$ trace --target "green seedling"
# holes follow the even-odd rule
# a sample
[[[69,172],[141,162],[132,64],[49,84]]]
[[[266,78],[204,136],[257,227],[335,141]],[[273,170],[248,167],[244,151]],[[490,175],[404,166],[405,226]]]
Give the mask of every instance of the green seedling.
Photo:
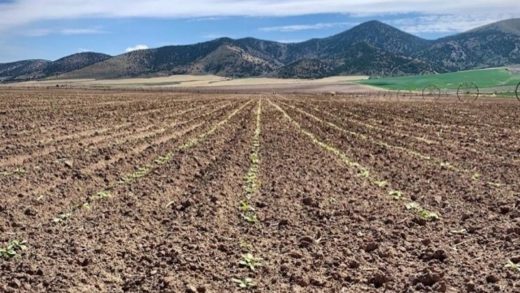
[[[255,210],[250,204],[247,200],[243,200],[245,201],[241,201],[240,205],[240,209],[243,213],[247,213],[251,211],[253,211]]]
[[[520,272],[520,264],[517,264],[513,262],[510,260],[508,260],[508,262],[505,266],[505,267],[515,271]]]
[[[440,165],[442,167],[447,169],[451,169],[454,167],[449,163],[445,162],[441,162]]]
[[[251,224],[254,224],[258,222],[258,220],[256,214],[250,212],[248,213],[242,214],[242,218],[246,221]]]
[[[410,202],[405,205],[407,210],[419,210],[421,208],[420,205],[415,202]]]
[[[389,194],[394,200],[401,200],[403,196],[402,192],[400,191],[390,191]]]
[[[150,168],[148,167],[140,167],[142,168],[138,168],[138,170],[131,174],[123,177],[121,180],[124,183],[129,183],[134,181],[145,176],[150,172]]]
[[[239,288],[243,289],[247,289],[251,288],[256,287],[256,283],[254,282],[252,278],[246,277],[247,278],[237,279],[233,279],[231,280],[237,284]]]
[[[419,204],[415,202],[411,202],[411,203],[406,204],[406,208],[414,212],[422,219],[428,221],[434,221],[439,219],[439,215],[433,212],[427,210],[421,207]]]
[[[6,247],[0,248],[0,257],[5,259],[9,259],[15,257],[18,253],[20,251],[26,250],[27,248],[26,242],[24,241],[15,240],[11,240]]]
[[[475,173],[474,175],[473,173],[472,180],[477,181],[481,178],[481,174],[477,173]]]
[[[262,259],[254,257],[251,253],[247,253],[247,254],[242,255],[242,259],[240,260],[239,264],[248,268],[252,271],[254,272],[256,269],[256,268],[261,266],[262,265],[261,263]]]
[[[106,199],[111,197],[112,196],[110,192],[108,191],[101,191],[97,193],[94,197],[96,199]]]
[[[54,218],[53,221],[55,223],[60,223],[65,222],[70,218],[72,217],[72,213],[68,212],[70,213],[63,213]]]
[[[360,177],[366,178],[370,177],[370,172],[368,170],[364,170],[362,171],[357,175]]]
[[[155,163],[159,165],[163,165],[167,163],[167,162],[171,160],[172,156],[171,154],[168,154],[164,156],[159,156],[155,161]]]
[[[439,217],[436,213],[428,211],[428,210],[423,209],[418,212],[418,216],[422,219],[428,221],[435,221],[439,219]]]
[[[487,184],[491,186],[496,188],[500,188],[502,185],[499,183],[491,182],[487,182]]]
[[[382,188],[386,187],[388,184],[388,182],[386,181],[374,181],[374,184],[379,187]]]
[[[0,176],[10,176],[14,175],[21,176],[26,174],[26,172],[25,170],[21,168],[18,168],[13,171],[4,171],[0,172]]]
[[[241,249],[244,251],[252,251],[254,249],[253,245],[244,240],[240,240],[240,244],[239,244]]]
[[[451,233],[454,234],[458,234],[462,235],[467,233],[467,230],[463,228],[464,229],[456,230],[452,230]]]

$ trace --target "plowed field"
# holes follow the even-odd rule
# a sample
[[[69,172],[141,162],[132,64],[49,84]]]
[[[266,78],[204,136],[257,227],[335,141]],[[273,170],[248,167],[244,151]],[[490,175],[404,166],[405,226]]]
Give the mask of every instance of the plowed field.
[[[17,89],[0,92],[0,292],[454,292],[520,292],[520,102],[500,100],[483,100],[471,103],[445,100],[433,101],[418,97],[399,101],[367,97],[283,94],[208,94],[80,90]]]

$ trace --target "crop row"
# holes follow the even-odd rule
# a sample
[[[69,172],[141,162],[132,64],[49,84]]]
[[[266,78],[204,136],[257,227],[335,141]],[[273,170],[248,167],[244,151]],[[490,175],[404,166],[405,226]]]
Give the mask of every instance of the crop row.
[[[368,168],[353,160],[345,153],[339,149],[322,141],[313,133],[305,129],[284,110],[278,105],[270,100],[268,100],[270,104],[276,108],[279,112],[303,134],[309,138],[312,142],[320,147],[324,150],[334,155],[349,167],[357,171],[358,176],[363,178],[371,184],[376,186],[385,192],[389,196],[395,200],[400,201],[407,201],[405,207],[416,214],[422,219],[427,221],[436,220],[440,217],[438,214],[425,209],[405,195],[402,191],[392,188],[392,184],[386,180],[380,179],[375,173],[370,171]]]
[[[209,136],[213,134],[216,130],[224,125],[252,101],[248,101],[233,111],[224,119],[220,121],[211,127],[205,132],[188,140],[188,142],[169,152],[163,155],[158,156],[146,165],[138,167],[136,171],[123,175],[117,182],[113,182],[107,187],[89,196],[87,201],[78,205],[74,206],[66,211],[61,213],[52,220],[56,222],[63,222],[72,216],[78,211],[84,209],[91,209],[92,205],[97,201],[111,197],[113,190],[119,186],[132,184],[134,182],[146,176],[172,160],[173,156],[178,152],[187,150],[197,145],[205,140]]]
[[[439,167],[445,169],[458,173],[465,177],[474,181],[481,181],[490,187],[497,188],[505,187],[505,183],[501,182],[496,179],[487,178],[475,168],[470,169],[454,162],[450,162],[430,154],[425,154],[404,145],[400,146],[396,145],[392,145],[383,141],[377,141],[374,139],[369,139],[374,143],[381,146],[403,152],[416,157]],[[415,138],[418,142],[430,145],[435,144],[440,146],[440,142],[428,140],[406,133],[388,129],[349,118],[343,118],[338,115],[332,113],[315,107],[311,108],[316,112],[330,117],[335,120],[341,120],[346,119],[347,122],[357,124],[368,129],[374,129],[382,132],[386,134],[402,137]],[[356,134],[352,131],[344,128],[340,131],[362,138],[367,136],[360,133]],[[441,143],[446,146],[450,146],[455,149],[457,146],[452,145],[448,142]],[[475,150],[471,149],[471,152],[478,152]],[[302,113],[306,115],[310,113]],[[329,125],[330,126],[337,129],[336,127]]]
[[[258,220],[255,209],[251,202],[252,197],[257,193],[260,187],[260,182],[258,176],[260,165],[260,151],[261,129],[262,101],[259,99],[255,117],[255,130],[252,139],[250,157],[250,166],[244,178],[244,183],[243,187],[244,191],[244,196],[239,206],[240,216],[247,224],[254,225],[258,222]],[[242,239],[239,239],[239,244],[243,253],[240,260],[238,262],[239,266],[245,267],[250,271],[250,275],[233,279],[232,281],[236,283],[239,288],[248,289],[256,286],[256,282],[254,279],[253,275],[258,267],[262,266],[262,259],[254,255],[253,246],[246,238],[242,232]]]
[[[364,134],[343,128],[331,122],[322,119],[293,105],[285,104],[285,105],[302,114],[320,123],[328,126],[341,132],[383,147],[401,152],[417,158],[425,162],[441,169],[446,169],[472,180],[477,181],[482,179],[480,173],[458,166],[452,162],[448,162],[434,156],[425,154],[415,150],[400,146],[390,144],[384,141],[376,139]],[[337,119],[340,118],[332,114],[320,110],[315,111],[328,115]],[[487,184],[496,187],[502,186],[502,184],[489,181]]]

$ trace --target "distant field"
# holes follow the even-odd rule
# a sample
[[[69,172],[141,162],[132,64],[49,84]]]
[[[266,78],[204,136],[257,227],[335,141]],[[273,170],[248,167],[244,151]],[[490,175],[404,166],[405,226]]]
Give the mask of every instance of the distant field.
[[[495,69],[475,70],[433,75],[423,75],[399,77],[372,79],[364,80],[359,83],[394,90],[421,90],[427,86],[434,85],[442,89],[457,89],[462,82],[474,82],[480,89],[485,89],[508,88],[508,91],[520,82],[520,73],[513,73],[510,69],[504,68],[497,68]]]
[[[165,77],[137,78],[115,79],[106,79],[102,80],[90,79],[72,79],[50,80],[21,82],[13,85],[22,86],[53,86],[57,84],[61,85],[74,86],[107,87],[182,87],[186,88],[201,87],[259,86],[290,85],[294,85],[298,86],[303,85],[343,84],[356,82],[364,79],[368,79],[368,76],[338,76],[312,80],[300,79],[290,79],[268,78],[262,77],[234,79],[212,75],[174,75]]]

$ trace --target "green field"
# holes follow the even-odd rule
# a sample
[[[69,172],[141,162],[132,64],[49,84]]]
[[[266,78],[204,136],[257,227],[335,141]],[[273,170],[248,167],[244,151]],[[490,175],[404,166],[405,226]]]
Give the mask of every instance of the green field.
[[[493,89],[508,88],[508,92],[520,82],[520,73],[513,73],[506,68],[491,69],[464,71],[450,73],[431,75],[424,75],[397,77],[380,78],[361,81],[362,84],[370,85],[387,89],[396,90],[421,90],[427,86],[434,85],[442,89],[457,89],[461,83],[470,82],[477,84],[480,89]]]

